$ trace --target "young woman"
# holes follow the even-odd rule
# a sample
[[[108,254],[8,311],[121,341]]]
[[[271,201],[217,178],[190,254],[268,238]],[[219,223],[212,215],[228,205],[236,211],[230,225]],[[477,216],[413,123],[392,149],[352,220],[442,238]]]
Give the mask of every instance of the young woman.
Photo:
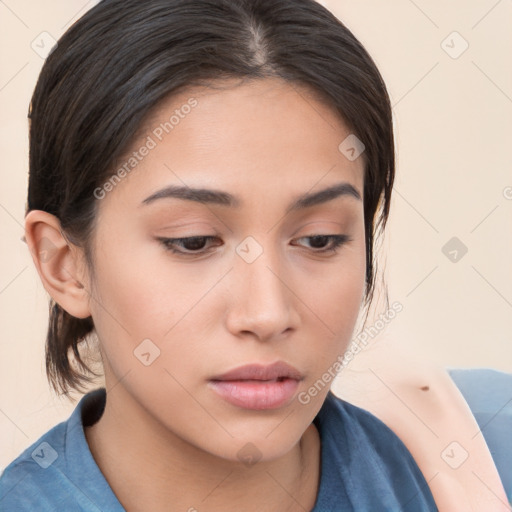
[[[82,354],[89,340],[97,338],[106,384],[84,396],[69,419],[45,434],[6,468],[0,482],[1,510],[226,511],[438,510],[430,488],[416,461],[399,437],[375,416],[334,396],[328,384],[340,369],[361,308],[370,306],[375,283],[374,240],[387,221],[394,176],[394,146],[390,103],[383,80],[367,52],[343,24],[313,0],[102,0],[66,32],[44,65],[32,99],[30,114],[30,173],[25,236],[45,288],[51,296],[46,365],[50,381],[56,390],[82,389],[90,376]]]

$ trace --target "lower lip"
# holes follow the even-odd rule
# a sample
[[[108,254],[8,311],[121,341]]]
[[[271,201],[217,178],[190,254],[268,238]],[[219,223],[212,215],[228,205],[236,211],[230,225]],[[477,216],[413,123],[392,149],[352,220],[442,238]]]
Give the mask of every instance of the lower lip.
[[[257,381],[253,380],[231,381],[209,381],[210,387],[223,398],[232,404],[239,407],[256,410],[275,409],[283,406],[288,403],[296,392],[299,382],[294,379],[285,379],[281,381]]]

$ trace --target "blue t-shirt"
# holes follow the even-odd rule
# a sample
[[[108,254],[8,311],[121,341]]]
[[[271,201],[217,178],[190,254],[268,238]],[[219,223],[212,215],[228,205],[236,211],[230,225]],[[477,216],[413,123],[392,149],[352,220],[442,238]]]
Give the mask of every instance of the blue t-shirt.
[[[348,403],[329,392],[314,422],[321,438],[321,473],[316,503],[312,512],[354,511],[384,511],[417,512],[438,510],[426,481],[412,456],[400,439],[383,423],[369,412]],[[103,413],[106,397],[105,388],[100,388],[83,396],[68,420],[56,425],[6,467],[0,479],[0,511],[5,512],[37,511],[42,512],[59,511],[116,512],[124,510],[92,457],[84,432],[84,427],[96,423]]]

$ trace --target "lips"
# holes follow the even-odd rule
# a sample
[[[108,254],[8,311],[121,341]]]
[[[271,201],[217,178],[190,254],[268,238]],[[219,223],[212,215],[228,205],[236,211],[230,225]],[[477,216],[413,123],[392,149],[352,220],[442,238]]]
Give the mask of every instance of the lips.
[[[244,381],[248,380],[263,381],[274,381],[286,379],[301,380],[303,379],[303,375],[294,367],[282,361],[279,361],[270,365],[250,364],[239,367],[217,376],[210,379],[213,381]]]
[[[269,365],[252,364],[239,367],[210,379],[208,386],[219,396],[231,404],[240,408],[256,410],[277,409],[289,404],[297,390],[299,383],[304,377],[297,369],[279,360],[279,362]]]

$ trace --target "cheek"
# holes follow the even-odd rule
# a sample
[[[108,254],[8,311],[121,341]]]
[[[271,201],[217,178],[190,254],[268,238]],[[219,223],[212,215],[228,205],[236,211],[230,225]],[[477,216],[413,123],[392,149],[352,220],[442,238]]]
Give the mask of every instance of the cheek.
[[[132,370],[132,378],[144,370],[136,356],[143,341],[149,339],[159,350],[154,349],[158,356],[151,365],[152,369],[168,368],[181,374],[192,371],[183,361],[190,361],[190,352],[212,341],[202,331],[210,331],[215,318],[219,318],[222,311],[218,305],[221,300],[215,290],[204,299],[200,300],[218,279],[218,270],[206,275],[189,266],[173,265],[165,252],[159,248],[120,250],[105,244],[104,249],[110,257],[99,260],[95,269],[97,288],[97,294],[92,302],[91,308],[95,326],[105,354],[117,378]],[[190,339],[192,331],[199,338],[204,337],[205,341]],[[157,375],[156,370],[145,374]],[[212,314],[214,306],[218,315]]]
[[[189,282],[185,273],[167,261],[165,253],[157,248],[144,249],[133,246],[119,252],[115,247],[104,247],[109,256],[97,264],[96,279],[99,287],[95,311],[101,325],[110,325],[124,336],[128,336],[134,340],[154,337],[158,339],[163,336],[186,311],[187,304],[192,303],[196,295],[194,291],[194,283]]]
[[[343,353],[349,344],[353,335],[360,312],[365,289],[366,265],[364,239],[361,243],[353,243],[344,253],[337,263],[324,268],[321,275],[317,274],[306,282],[302,294],[305,304],[312,310],[307,313],[311,320],[310,324],[315,332],[314,339],[323,346],[320,352],[323,356],[321,362],[323,366],[331,364],[338,355]]]

